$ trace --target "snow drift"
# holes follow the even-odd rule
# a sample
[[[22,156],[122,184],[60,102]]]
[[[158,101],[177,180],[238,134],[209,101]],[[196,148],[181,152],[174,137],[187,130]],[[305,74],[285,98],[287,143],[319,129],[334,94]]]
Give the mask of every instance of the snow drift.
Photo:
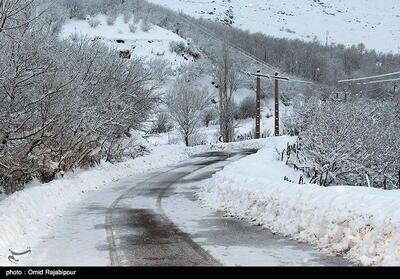
[[[34,182],[28,185],[25,190],[16,193],[6,198],[0,202],[0,257],[6,259],[8,254],[8,249],[23,250],[30,245],[28,241],[33,237],[38,237],[41,232],[41,228],[53,226],[54,221],[57,216],[61,215],[63,210],[67,208],[70,204],[83,198],[88,192],[97,190],[108,185],[111,182],[137,174],[174,164],[189,157],[189,154],[185,148],[177,145],[178,146],[165,146],[154,148],[151,154],[114,165],[109,163],[104,163],[97,167],[90,169],[66,174],[64,178],[55,180],[47,184],[42,184],[38,182]]]
[[[365,265],[400,265],[400,191],[387,191],[364,187],[347,186],[325,187],[310,184],[300,185],[283,180],[285,176],[291,180],[297,182],[300,174],[275,158],[275,148],[282,149],[286,147],[287,142],[294,140],[288,137],[270,138],[266,146],[256,154],[249,156],[231,164],[215,175],[199,194],[200,198],[206,206],[223,211],[229,215],[244,219],[266,227],[274,232],[290,236],[296,240],[313,244],[324,250],[341,255]]]
[[[62,216],[63,212],[75,202],[81,200],[90,192],[109,186],[112,182],[145,172],[175,164],[189,158],[190,156],[209,151],[230,151],[243,148],[260,148],[265,145],[265,140],[253,141],[224,144],[213,144],[188,148],[181,145],[164,145],[151,148],[146,142],[140,142],[152,150],[150,154],[117,164],[103,163],[99,166],[89,169],[66,174],[63,178],[55,180],[47,184],[36,182],[29,183],[24,190],[0,200],[0,264],[8,259],[9,249],[25,251],[33,240],[43,236],[43,228],[52,228],[55,224],[58,216]]]

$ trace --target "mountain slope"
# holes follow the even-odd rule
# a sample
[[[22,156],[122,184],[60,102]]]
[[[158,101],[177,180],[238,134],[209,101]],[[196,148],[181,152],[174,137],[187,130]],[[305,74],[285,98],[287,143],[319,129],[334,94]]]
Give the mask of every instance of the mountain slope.
[[[307,0],[303,1],[287,0],[278,1],[274,0],[253,0],[249,1],[235,0],[150,0],[150,1],[188,14],[195,17],[228,22],[237,27],[254,32],[261,32],[272,36],[311,41],[316,37],[321,43],[341,43],[347,45],[364,43],[368,49],[375,49],[379,51],[398,53],[400,49],[400,6],[397,0],[359,0],[355,1],[339,0]]]
[[[120,51],[130,51],[133,56],[149,59],[163,59],[169,62],[171,67],[175,68],[193,61],[193,57],[180,55],[170,50],[170,46],[171,42],[187,44],[185,40],[172,32],[154,25],[149,25],[149,30],[143,31],[142,29],[143,21],[134,23],[133,19],[126,23],[124,21],[123,16],[118,16],[112,24],[107,24],[107,16],[103,15],[98,15],[92,19],[81,20],[73,19],[66,22],[61,31],[60,37],[65,39],[69,38],[73,38],[77,36],[85,36],[93,40],[100,40],[108,46],[116,49]],[[97,21],[97,26],[90,26],[91,20]],[[135,26],[134,32],[130,32],[131,25]]]

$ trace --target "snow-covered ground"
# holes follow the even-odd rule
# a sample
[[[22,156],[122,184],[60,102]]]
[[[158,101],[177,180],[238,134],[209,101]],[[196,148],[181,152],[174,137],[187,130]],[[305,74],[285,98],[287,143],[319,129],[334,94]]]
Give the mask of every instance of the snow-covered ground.
[[[287,166],[276,158],[275,149],[282,150],[295,139],[286,136],[266,139],[266,146],[257,153],[233,163],[214,175],[212,180],[198,193],[204,205],[225,212],[230,215],[264,226],[275,232],[289,236],[297,240],[313,244],[321,248],[347,257],[364,265],[400,265],[400,191],[387,191],[365,187],[346,186],[324,187],[308,184],[302,185],[298,184],[300,173]],[[283,181],[285,176],[296,183]]]
[[[253,32],[261,32],[272,36],[312,41],[315,37],[324,44],[328,36],[328,43],[341,43],[347,45],[364,43],[368,49],[375,49],[379,51],[396,53],[400,52],[400,5],[398,0],[323,0],[305,0],[301,1],[295,0],[199,0],[148,0],[151,2],[162,5],[198,18],[202,17],[213,20],[223,20],[233,14],[234,26]]]
[[[38,182],[32,182],[22,191],[0,200],[0,266],[12,264],[8,261],[9,249],[17,252],[26,251],[28,246],[32,248],[32,258],[22,263],[29,265],[32,264],[47,265],[49,257],[43,259],[34,257],[38,246],[48,250],[44,254],[58,254],[58,250],[52,251],[52,243],[57,239],[63,241],[71,238],[71,234],[80,234],[82,243],[76,247],[71,247],[65,244],[65,251],[52,261],[53,265],[76,262],[72,257],[68,258],[68,255],[78,255],[87,256],[86,260],[81,260],[81,265],[94,264],[103,265],[108,264],[108,247],[104,248],[102,253],[98,252],[90,254],[93,250],[87,248],[96,241],[89,240],[102,232],[93,229],[97,221],[104,218],[104,214],[99,216],[84,216],[84,221],[73,219],[85,208],[80,208],[86,199],[102,201],[107,205],[113,201],[112,197],[117,194],[117,188],[124,189],[128,187],[124,181],[124,179],[134,176],[135,178],[146,172],[175,164],[196,154],[215,150],[220,151],[244,148],[260,148],[265,145],[265,140],[254,141],[226,144],[214,144],[187,148],[182,145],[165,145],[154,147],[149,146],[152,152],[148,155],[116,164],[103,163],[99,166],[88,170],[83,170],[72,173],[68,173],[62,178],[53,181],[47,184],[42,184]],[[63,226],[56,226],[60,221],[70,217],[71,223]],[[95,196],[100,190],[109,190],[110,194]],[[78,227],[84,223],[87,227]],[[80,224],[74,225],[75,220]]]
[[[207,183],[207,178],[214,172],[221,170],[229,163],[236,161],[240,155],[233,155],[229,159],[192,173],[174,185],[174,194],[163,198],[162,207],[167,217],[183,231],[190,234],[195,242],[208,252],[216,259],[224,265],[231,266],[309,266],[332,265],[348,265],[346,261],[340,258],[330,257],[326,254],[306,244],[300,244],[260,228],[234,218],[225,218],[222,214],[201,205],[190,193],[197,190],[203,183]]]
[[[184,39],[172,32],[151,24],[151,29],[144,33],[141,27],[144,22],[140,21],[135,24],[133,17],[126,24],[122,15],[116,18],[114,24],[110,25],[107,22],[107,16],[103,15],[97,15],[91,19],[81,20],[74,19],[68,20],[61,30],[60,37],[64,39],[73,38],[77,36],[82,36],[98,40],[113,48],[123,51],[130,50],[133,56],[140,57],[147,59],[153,59],[158,58],[170,62],[170,67],[175,68],[193,61],[193,57],[187,56],[187,60],[182,56],[170,51],[170,42],[181,42],[188,43]],[[98,20],[99,25],[93,28],[89,25],[89,20]],[[136,27],[135,33],[130,31],[130,27],[133,23]]]
[[[261,122],[260,126],[261,132],[268,135],[272,135],[274,131],[274,119],[273,114],[274,100],[270,99],[266,99],[261,102]],[[182,141],[181,137],[178,131],[175,129],[169,132],[152,135],[146,138],[154,145],[174,144]],[[209,127],[200,127],[196,135],[196,137],[199,143],[202,141],[208,144],[212,144],[218,142],[219,131],[220,127],[217,125],[210,124]],[[254,133],[255,127],[255,119],[250,118],[235,121],[235,133],[236,137],[240,135],[249,134],[250,132]],[[241,100],[247,96],[255,95],[255,92],[241,87],[234,95],[235,101],[238,105]],[[280,103],[281,120],[280,124],[282,125],[285,118],[291,111],[291,107],[287,107]]]
[[[74,173],[68,173],[64,177],[47,184],[41,184],[38,182],[34,182],[28,185],[25,190],[16,193],[0,201],[0,265],[10,264],[6,258],[9,254],[8,248],[14,251],[25,251],[28,246],[33,248],[33,243],[42,236],[44,236],[49,233],[60,218],[62,218],[64,210],[73,204],[85,198],[87,195],[104,187],[111,183],[130,176],[135,175],[176,163],[189,157],[189,154],[184,146],[176,145],[169,145],[167,146],[155,147],[149,155],[114,165],[106,163],[91,169],[78,171]]]

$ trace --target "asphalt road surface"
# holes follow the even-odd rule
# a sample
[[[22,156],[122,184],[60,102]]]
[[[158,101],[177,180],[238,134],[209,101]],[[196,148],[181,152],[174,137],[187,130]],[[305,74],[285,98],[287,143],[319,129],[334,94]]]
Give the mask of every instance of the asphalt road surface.
[[[148,175],[135,183],[114,201],[106,211],[106,220],[105,227],[110,250],[111,264],[115,266],[206,266],[239,265],[288,266],[306,265],[311,266],[336,266],[351,265],[348,261],[341,258],[326,254],[306,244],[301,244],[281,236],[275,235],[265,229],[236,219],[224,217],[222,213],[217,212],[201,207],[195,196],[196,190],[209,179],[216,172],[231,162],[255,152],[255,150],[243,150],[230,153],[220,152],[211,152],[194,157],[183,163],[160,172]]]

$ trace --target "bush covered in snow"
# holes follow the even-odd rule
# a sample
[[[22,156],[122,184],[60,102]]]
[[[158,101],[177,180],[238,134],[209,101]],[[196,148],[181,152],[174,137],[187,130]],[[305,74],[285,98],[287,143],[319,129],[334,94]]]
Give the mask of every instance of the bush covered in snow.
[[[129,29],[131,33],[135,33],[137,29],[136,25],[134,23],[130,23],[129,25]]]
[[[241,101],[237,109],[236,116],[237,119],[243,119],[250,118],[254,118],[256,113],[256,100],[254,96],[247,96]]]
[[[88,21],[89,26],[92,28],[94,28],[100,25],[100,20],[99,20],[95,18],[90,18]]]
[[[170,43],[170,51],[175,53],[180,54],[184,53],[186,50],[186,46],[185,42],[181,41],[179,42],[173,41],[171,42]]]
[[[147,32],[151,30],[152,26],[152,24],[147,20],[142,20],[141,29],[143,32]]]
[[[199,131],[195,131],[189,138],[189,146],[193,147],[196,146],[205,145],[209,142],[207,134],[203,133]]]
[[[117,15],[111,15],[109,16],[108,16],[106,21],[108,25],[112,26],[113,25],[115,24],[117,17]]]
[[[218,116],[218,110],[212,107],[205,110],[203,116],[203,125],[206,127],[208,127],[212,121],[216,120]]]
[[[4,22],[5,28],[0,30],[0,192],[11,193],[22,188],[24,184],[34,179],[47,182],[55,178],[58,174],[78,168],[94,166],[102,159],[113,162],[141,151],[136,149],[137,144],[130,138],[129,133],[132,129],[138,129],[148,117],[155,100],[152,89],[147,86],[151,73],[138,59],[124,60],[116,58],[116,54],[100,43],[77,37],[76,42],[60,41],[56,33],[48,32],[46,14],[39,20],[34,20],[35,13],[24,13],[35,8],[36,1],[19,1],[10,14],[0,13],[0,21]]]
[[[140,22],[140,17],[136,15],[133,17],[133,23],[135,24],[139,24]]]
[[[194,59],[198,59],[200,56],[200,52],[198,49],[191,45],[186,45],[185,42],[181,41],[180,42],[172,41],[170,44],[170,51],[178,54],[179,55],[187,55],[193,57]]]
[[[168,132],[172,130],[172,125],[171,125],[169,117],[167,113],[166,113],[163,112],[158,114],[157,118],[153,123],[150,133],[154,134],[158,134]]]
[[[311,182],[326,186],[334,184],[355,185],[370,185],[374,187],[389,189],[400,188],[400,113],[398,97],[393,97],[393,100],[386,101],[371,99],[359,99],[348,102],[343,102],[333,99],[323,101],[316,99],[310,99],[298,104],[287,127],[290,133],[299,136],[298,143],[293,147],[286,150],[288,156],[287,163],[305,172],[310,178]]]
[[[201,58],[200,57],[200,50],[192,44],[189,44],[187,48],[187,53],[195,59]]]
[[[160,58],[154,58],[148,61],[148,65],[150,69],[152,77],[155,80],[162,82],[169,76],[173,74],[173,70],[172,70],[170,62],[168,60]]]
[[[124,11],[123,14],[123,20],[125,24],[128,24],[132,17],[133,16],[131,12],[127,11]]]

